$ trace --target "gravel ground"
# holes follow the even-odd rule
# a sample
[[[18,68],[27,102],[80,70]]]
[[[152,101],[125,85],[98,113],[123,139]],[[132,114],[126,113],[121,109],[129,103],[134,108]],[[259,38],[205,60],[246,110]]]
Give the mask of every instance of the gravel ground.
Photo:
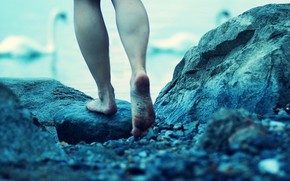
[[[290,170],[288,166],[290,163],[290,151],[289,147],[290,141],[290,117],[285,111],[276,115],[261,117],[253,116],[241,110],[235,111],[222,110],[218,113],[209,121],[207,125],[200,126],[199,132],[185,135],[182,126],[168,126],[168,129],[153,128],[146,137],[135,141],[133,137],[126,139],[112,140],[102,143],[80,143],[76,145],[71,145],[64,142],[57,143],[65,152],[68,160],[62,161],[44,160],[40,162],[9,164],[2,164],[0,171],[0,178],[3,180],[264,180],[288,180],[290,177]],[[236,130],[230,130],[230,125],[235,125]],[[240,121],[242,126],[238,128],[235,124]],[[212,135],[216,135],[215,137],[207,138]],[[224,122],[228,124],[216,124]],[[209,138],[211,142],[207,141]]]

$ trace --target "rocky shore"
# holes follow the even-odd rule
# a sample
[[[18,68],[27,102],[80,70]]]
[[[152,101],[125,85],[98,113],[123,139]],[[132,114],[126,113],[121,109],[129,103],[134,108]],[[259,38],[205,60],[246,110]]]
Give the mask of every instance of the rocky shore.
[[[290,62],[290,4],[277,4],[254,8],[210,31],[203,36],[198,45],[188,51],[175,69],[172,81],[167,84],[160,93],[154,105],[157,115],[156,123],[148,135],[136,141],[130,134],[131,128],[130,103],[117,99],[118,113],[110,117],[90,112],[85,109],[84,104],[92,98],[75,89],[66,86],[55,80],[31,80],[0,78],[0,180],[145,180],[285,180],[289,180],[290,176]]]

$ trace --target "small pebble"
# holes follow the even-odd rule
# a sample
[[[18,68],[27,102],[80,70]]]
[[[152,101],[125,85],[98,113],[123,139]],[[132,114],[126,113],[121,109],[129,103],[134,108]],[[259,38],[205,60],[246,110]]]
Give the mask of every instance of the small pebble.
[[[170,130],[168,130],[167,132],[166,130],[164,137],[167,138],[171,138],[174,134],[174,132]]]
[[[145,151],[141,151],[138,155],[141,157],[147,157],[147,152]]]
[[[260,171],[260,172],[264,173],[268,173],[273,174],[275,175],[279,173],[280,169],[280,164],[278,160],[273,158],[268,158],[270,159],[265,159],[259,162],[258,166]]]
[[[271,121],[269,124],[270,127],[269,128],[270,131],[279,132],[286,130],[285,129],[285,124],[281,122],[275,121]]]
[[[182,123],[176,123],[173,127],[174,130],[178,130],[182,128],[183,127]]]

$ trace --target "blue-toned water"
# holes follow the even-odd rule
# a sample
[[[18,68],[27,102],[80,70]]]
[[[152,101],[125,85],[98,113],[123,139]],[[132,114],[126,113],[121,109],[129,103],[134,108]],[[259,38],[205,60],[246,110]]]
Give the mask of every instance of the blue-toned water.
[[[50,11],[54,8],[64,9],[68,14],[68,23],[58,23],[57,33],[58,56],[56,62],[56,72],[51,71],[51,65],[53,61],[52,57],[46,57],[31,61],[0,58],[0,77],[19,77],[32,78],[41,77],[54,78],[69,86],[73,87],[95,97],[97,92],[94,82],[82,57],[78,47],[74,33],[72,17],[73,15],[73,1],[64,0],[60,1],[54,0],[47,1],[35,0],[11,0],[0,2],[0,42],[6,37],[13,35],[22,35],[28,37],[37,41],[44,45],[47,40],[47,30],[48,18]],[[151,79],[151,91],[154,100],[159,92],[171,79],[174,68],[181,59],[185,51],[196,43],[201,36],[211,29],[217,26],[217,16],[222,10],[227,10],[231,16],[235,16],[253,7],[270,3],[289,3],[289,0],[192,0],[144,0],[143,3],[147,9],[150,21],[151,30],[147,65],[148,73]],[[104,16],[106,21],[110,37],[110,45],[112,77],[112,81],[114,85],[117,99],[122,99],[129,100],[129,87],[130,69],[128,61],[119,39],[115,23],[113,7],[110,0],[103,0],[102,4]],[[157,41],[161,45],[171,45],[177,51],[160,51],[156,53],[150,50]],[[192,43],[188,44],[188,39],[192,40]]]

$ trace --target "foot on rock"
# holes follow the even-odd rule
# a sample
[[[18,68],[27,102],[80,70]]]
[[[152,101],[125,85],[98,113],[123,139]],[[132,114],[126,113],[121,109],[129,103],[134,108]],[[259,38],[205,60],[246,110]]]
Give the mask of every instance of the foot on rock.
[[[106,115],[112,115],[116,113],[117,111],[117,107],[115,101],[111,100],[106,102],[104,101],[99,100],[101,99],[97,99],[93,100],[87,103],[86,106],[89,111],[95,112],[102,113]]]

